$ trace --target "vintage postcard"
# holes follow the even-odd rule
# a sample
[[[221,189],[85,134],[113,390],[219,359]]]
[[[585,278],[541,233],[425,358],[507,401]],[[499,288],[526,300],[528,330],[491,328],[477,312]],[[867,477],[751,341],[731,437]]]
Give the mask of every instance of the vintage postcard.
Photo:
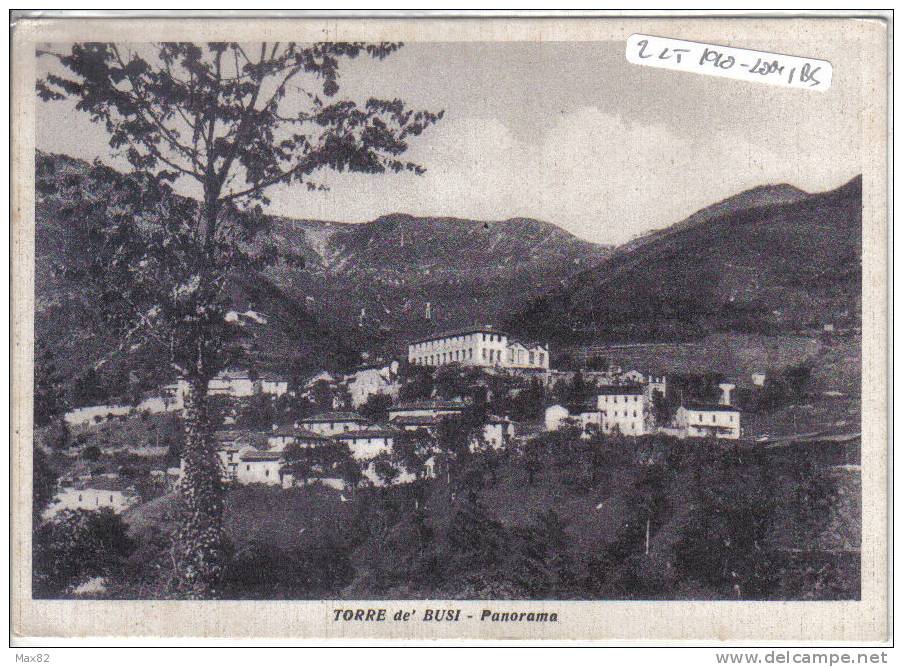
[[[617,641],[631,643],[879,642],[888,640],[888,16],[735,17],[598,15],[95,18],[18,16],[13,24],[12,640],[132,638]]]

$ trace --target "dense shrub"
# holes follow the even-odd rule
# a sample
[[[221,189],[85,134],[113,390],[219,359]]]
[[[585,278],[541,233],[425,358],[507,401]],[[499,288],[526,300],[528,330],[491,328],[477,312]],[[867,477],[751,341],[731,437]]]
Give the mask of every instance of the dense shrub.
[[[223,599],[319,599],[336,596],[339,590],[350,582],[353,572],[347,548],[335,539],[327,536],[323,541],[292,549],[288,549],[262,541],[255,540],[233,556],[226,567],[221,586]]]
[[[127,535],[125,525],[120,517],[107,508],[98,511],[64,510],[36,530],[34,534],[33,555],[33,596],[37,598],[51,598],[64,596],[80,584],[92,578],[114,576],[121,570],[134,545]]]

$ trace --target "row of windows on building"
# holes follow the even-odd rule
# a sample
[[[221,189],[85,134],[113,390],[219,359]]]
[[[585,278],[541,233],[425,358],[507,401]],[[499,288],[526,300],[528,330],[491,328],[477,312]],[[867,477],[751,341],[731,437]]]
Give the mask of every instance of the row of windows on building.
[[[264,477],[269,478],[270,476],[270,469],[265,469],[264,472]],[[246,471],[250,472],[251,470],[251,464],[246,464]],[[230,476],[233,480],[235,477],[235,472],[233,471]]]
[[[78,498],[78,502],[83,502],[83,495],[79,493]],[[109,495],[109,502],[112,503],[113,501],[113,495]],[[95,497],[95,503],[99,505],[99,497]]]
[[[618,417],[618,411],[615,410],[611,412],[613,417]],[[623,417],[627,417],[629,416],[627,410],[623,411]],[[603,410],[602,412],[603,416],[608,416],[608,412],[607,410]],[[637,417],[638,415],[637,411],[635,409],[633,412],[633,417]]]
[[[491,334],[480,333],[474,334],[464,335],[426,341],[414,344],[414,349],[418,351],[431,350],[437,349],[453,343],[478,342],[503,342],[502,336],[498,334]]]
[[[442,364],[457,361],[473,360],[474,356],[474,351],[472,347],[467,349],[432,355],[426,355],[415,358],[415,363],[422,365],[429,365]],[[482,349],[481,354],[482,361],[495,362],[501,362],[502,358],[502,351]],[[529,350],[528,357],[530,365],[538,364],[543,365],[545,361],[545,357],[544,353],[536,353]],[[508,359],[509,363],[514,363],[515,359],[515,350],[509,350]]]
[[[712,414],[711,416],[712,418],[711,420],[713,424],[714,423],[716,422],[716,414]],[[728,414],[729,422],[732,423],[734,422],[733,415]],[[704,414],[700,414],[699,417],[699,422],[703,422],[704,418]]]
[[[465,350],[459,350],[452,352],[446,352],[439,354],[424,356],[415,358],[415,363],[422,364],[432,365],[457,361],[473,360],[473,347]],[[501,361],[501,351],[482,349],[482,360],[491,362],[496,361]]]
[[[353,440],[354,444],[361,445],[385,445],[387,442],[385,438],[355,438]]]
[[[631,422],[628,427],[628,431],[635,431],[637,430],[636,423],[637,422]],[[610,429],[613,425],[611,422],[605,422],[605,428]],[[620,428],[621,424],[617,424]]]
[[[603,402],[609,402],[610,397],[614,403],[619,402],[619,396],[603,396]],[[624,396],[624,403],[630,402],[630,396]],[[637,402],[639,397],[635,395],[632,397],[634,402]]]
[[[328,430],[336,430],[340,425],[345,433],[351,431],[351,426],[349,423],[341,422],[336,423],[328,422]],[[320,424],[326,424],[324,421]]]
[[[544,364],[544,353],[534,353],[533,351],[529,351],[528,354],[529,364],[532,365],[538,361],[539,366]],[[509,354],[509,361],[513,363],[515,360],[515,351],[510,349]]]

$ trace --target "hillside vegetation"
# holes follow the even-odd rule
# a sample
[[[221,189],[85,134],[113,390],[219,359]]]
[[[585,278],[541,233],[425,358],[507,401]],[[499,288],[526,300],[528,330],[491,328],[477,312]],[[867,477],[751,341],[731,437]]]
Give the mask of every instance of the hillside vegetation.
[[[275,254],[276,262],[262,274],[233,276],[230,292],[236,310],[260,312],[267,323],[247,322],[248,365],[298,376],[321,368],[342,369],[358,364],[364,351],[374,354],[397,354],[408,339],[434,329],[480,322],[495,322],[564,278],[604,257],[609,249],[576,238],[549,223],[523,219],[495,222],[391,215],[361,225],[263,216],[268,232],[261,235],[260,250]],[[121,349],[121,342],[103,319],[103,305],[75,273],[90,242],[84,229],[60,225],[58,212],[78,204],[59,195],[77,188],[97,194],[110,187],[109,170],[68,157],[38,153],[36,157],[36,339],[40,357],[51,366],[58,382],[70,390],[69,403],[121,399],[133,389],[152,387],[169,378],[170,372],[159,360],[166,357],[160,349]],[[424,318],[428,302],[432,318]]]
[[[265,217],[267,250],[277,259],[263,274],[233,276],[230,295],[237,311],[255,310],[266,322],[245,321],[247,365],[297,378],[320,368],[345,369],[361,361],[361,353],[397,355],[409,339],[431,331],[478,322],[499,324],[526,338],[550,341],[557,354],[580,345],[615,342],[711,339],[713,334],[811,337],[813,330],[829,322],[844,330],[859,327],[861,279],[861,178],[834,191],[810,195],[786,185],[760,187],[719,202],[666,229],[656,231],[614,250],[582,241],[551,224],[528,219],[487,222],[449,218],[417,218],[399,213],[361,224]],[[103,170],[65,156],[38,153],[36,167],[38,199],[36,209],[36,341],[41,370],[66,390],[69,405],[126,398],[171,378],[160,349],[124,349],[102,317],[103,305],[71,271],[89,242],[82,229],[61,227],[56,212],[75,203],[61,200],[58,186],[65,181],[96,192],[107,186]]]
[[[705,209],[684,221],[619,248],[606,259],[551,290],[509,319],[506,326],[529,337],[565,343],[591,343],[608,340],[670,340],[692,338],[714,331],[775,333],[820,328],[824,322],[854,327],[859,325],[861,300],[861,176],[836,190],[809,196],[788,186],[760,187]]]
[[[360,225],[279,220],[273,231],[285,249],[305,248],[305,268],[282,262],[272,270],[274,281],[292,292],[305,295],[311,308],[327,320],[361,326],[399,344],[430,331],[484,322],[497,322],[572,274],[598,262],[608,254],[608,249],[576,238],[552,224],[524,218],[488,222],[451,218],[416,217],[394,213]],[[431,319],[425,319],[426,303],[430,303]]]
[[[226,522],[234,553],[223,587],[224,598],[296,599],[858,599],[860,545],[858,473],[832,467],[835,456],[822,457],[819,442],[790,450],[740,451],[697,444],[690,448],[649,439],[621,450],[608,448],[603,465],[594,465],[579,446],[542,448],[535,474],[529,474],[529,457],[513,452],[491,472],[479,456],[464,475],[448,484],[443,477],[400,487],[339,492],[317,486],[288,489],[257,486],[235,487],[226,500]],[[125,516],[134,548],[129,560],[110,581],[112,597],[167,597],[167,544],[174,529],[172,495],[132,509]]]

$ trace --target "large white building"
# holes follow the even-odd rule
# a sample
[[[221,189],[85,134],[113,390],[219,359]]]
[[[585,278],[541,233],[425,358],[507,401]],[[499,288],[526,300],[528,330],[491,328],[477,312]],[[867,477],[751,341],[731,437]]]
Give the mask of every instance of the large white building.
[[[735,388],[735,384],[723,383],[719,385],[722,393],[718,404],[690,402],[679,407],[675,416],[675,422],[679,430],[680,437],[699,438],[715,437],[714,438],[735,440],[741,437],[740,410],[731,404],[731,393]]]
[[[258,385],[260,393],[273,396],[280,397],[284,395],[288,392],[288,380],[271,374],[262,374],[258,381]]]
[[[240,453],[238,465],[235,469],[234,480],[240,484],[251,484],[282,485],[282,452],[274,451],[261,451],[249,449]]]
[[[597,388],[597,402],[596,406],[601,415],[601,430],[605,433],[610,433],[616,430],[624,435],[637,436],[647,433],[646,423],[649,405],[649,399],[644,386],[631,384],[606,386]]]
[[[682,437],[697,438],[715,437],[721,439],[740,439],[740,411],[733,406],[718,404],[689,403],[678,408],[675,418],[676,423]]]
[[[247,371],[241,370],[227,370],[221,372],[209,381],[208,386],[208,391],[210,395],[222,395],[234,397],[246,397],[255,395],[256,383]]]
[[[411,364],[434,367],[454,363],[471,366],[520,369],[549,370],[549,346],[536,343],[523,343],[489,326],[476,326],[436,334],[411,342],[408,347],[408,360]]]

